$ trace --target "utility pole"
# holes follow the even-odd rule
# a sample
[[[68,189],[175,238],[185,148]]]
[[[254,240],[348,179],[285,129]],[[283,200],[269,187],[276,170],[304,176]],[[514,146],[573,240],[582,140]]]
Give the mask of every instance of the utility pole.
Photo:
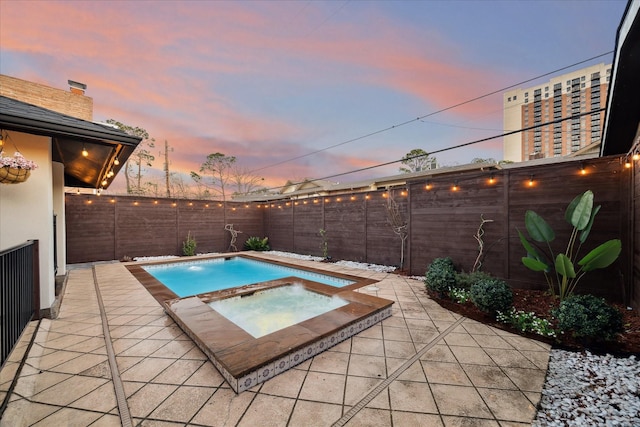
[[[167,197],[171,197],[170,190],[170,182],[169,161],[169,156],[168,154],[170,150],[169,148],[168,142],[169,141],[165,140],[165,146],[164,155],[165,159],[164,166],[166,191],[166,195]],[[174,150],[172,149],[171,149],[172,152]]]

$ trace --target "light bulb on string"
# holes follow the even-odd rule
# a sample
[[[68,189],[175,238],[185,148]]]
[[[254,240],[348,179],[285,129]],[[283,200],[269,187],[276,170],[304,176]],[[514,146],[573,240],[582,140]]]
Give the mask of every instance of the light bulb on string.
[[[82,151],[81,153],[83,157],[87,157],[89,154],[89,153],[86,148],[84,144],[83,145]]]
[[[119,157],[115,157],[114,161],[114,165],[116,165],[116,166],[120,164],[120,162],[118,158]]]

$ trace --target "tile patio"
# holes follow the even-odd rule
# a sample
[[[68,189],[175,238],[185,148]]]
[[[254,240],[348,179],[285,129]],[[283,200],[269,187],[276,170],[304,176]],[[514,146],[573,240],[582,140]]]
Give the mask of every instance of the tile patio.
[[[5,398],[33,333],[35,338],[0,422],[0,426],[181,426],[529,426],[533,420],[545,378],[550,346],[487,326],[445,310],[426,295],[423,282],[392,274],[372,272],[308,261],[294,261],[302,265],[380,280],[373,286],[364,287],[358,291],[395,301],[393,316],[301,364],[243,393],[236,394],[191,339],[187,337],[143,286],[119,262],[69,269],[59,318],[32,322],[0,374],[0,400]],[[258,254],[265,258],[278,258],[269,254]]]

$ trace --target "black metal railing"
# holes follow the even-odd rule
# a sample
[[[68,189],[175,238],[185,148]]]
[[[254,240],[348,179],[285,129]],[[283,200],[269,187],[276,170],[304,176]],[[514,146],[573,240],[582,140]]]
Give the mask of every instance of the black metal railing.
[[[6,359],[17,342],[26,326],[32,319],[39,318],[39,249],[38,240],[32,240],[25,243],[0,252],[0,367],[4,365]]]

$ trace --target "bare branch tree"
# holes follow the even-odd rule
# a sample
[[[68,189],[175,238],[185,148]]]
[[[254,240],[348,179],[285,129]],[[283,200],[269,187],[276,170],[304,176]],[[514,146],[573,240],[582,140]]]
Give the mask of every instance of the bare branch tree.
[[[487,220],[483,218],[483,214],[480,214],[481,222],[479,227],[474,237],[478,241],[479,247],[479,252],[472,269],[472,272],[479,271],[482,265],[482,259],[484,255],[484,246],[483,236],[485,233],[483,227],[485,223],[493,222],[493,220]]]
[[[401,245],[400,268],[402,271],[404,264],[404,255],[405,243],[408,236],[408,223],[404,218],[398,204],[394,198],[391,190],[387,190],[386,206],[387,218],[388,223],[392,226],[393,232],[399,236],[401,240]]]

